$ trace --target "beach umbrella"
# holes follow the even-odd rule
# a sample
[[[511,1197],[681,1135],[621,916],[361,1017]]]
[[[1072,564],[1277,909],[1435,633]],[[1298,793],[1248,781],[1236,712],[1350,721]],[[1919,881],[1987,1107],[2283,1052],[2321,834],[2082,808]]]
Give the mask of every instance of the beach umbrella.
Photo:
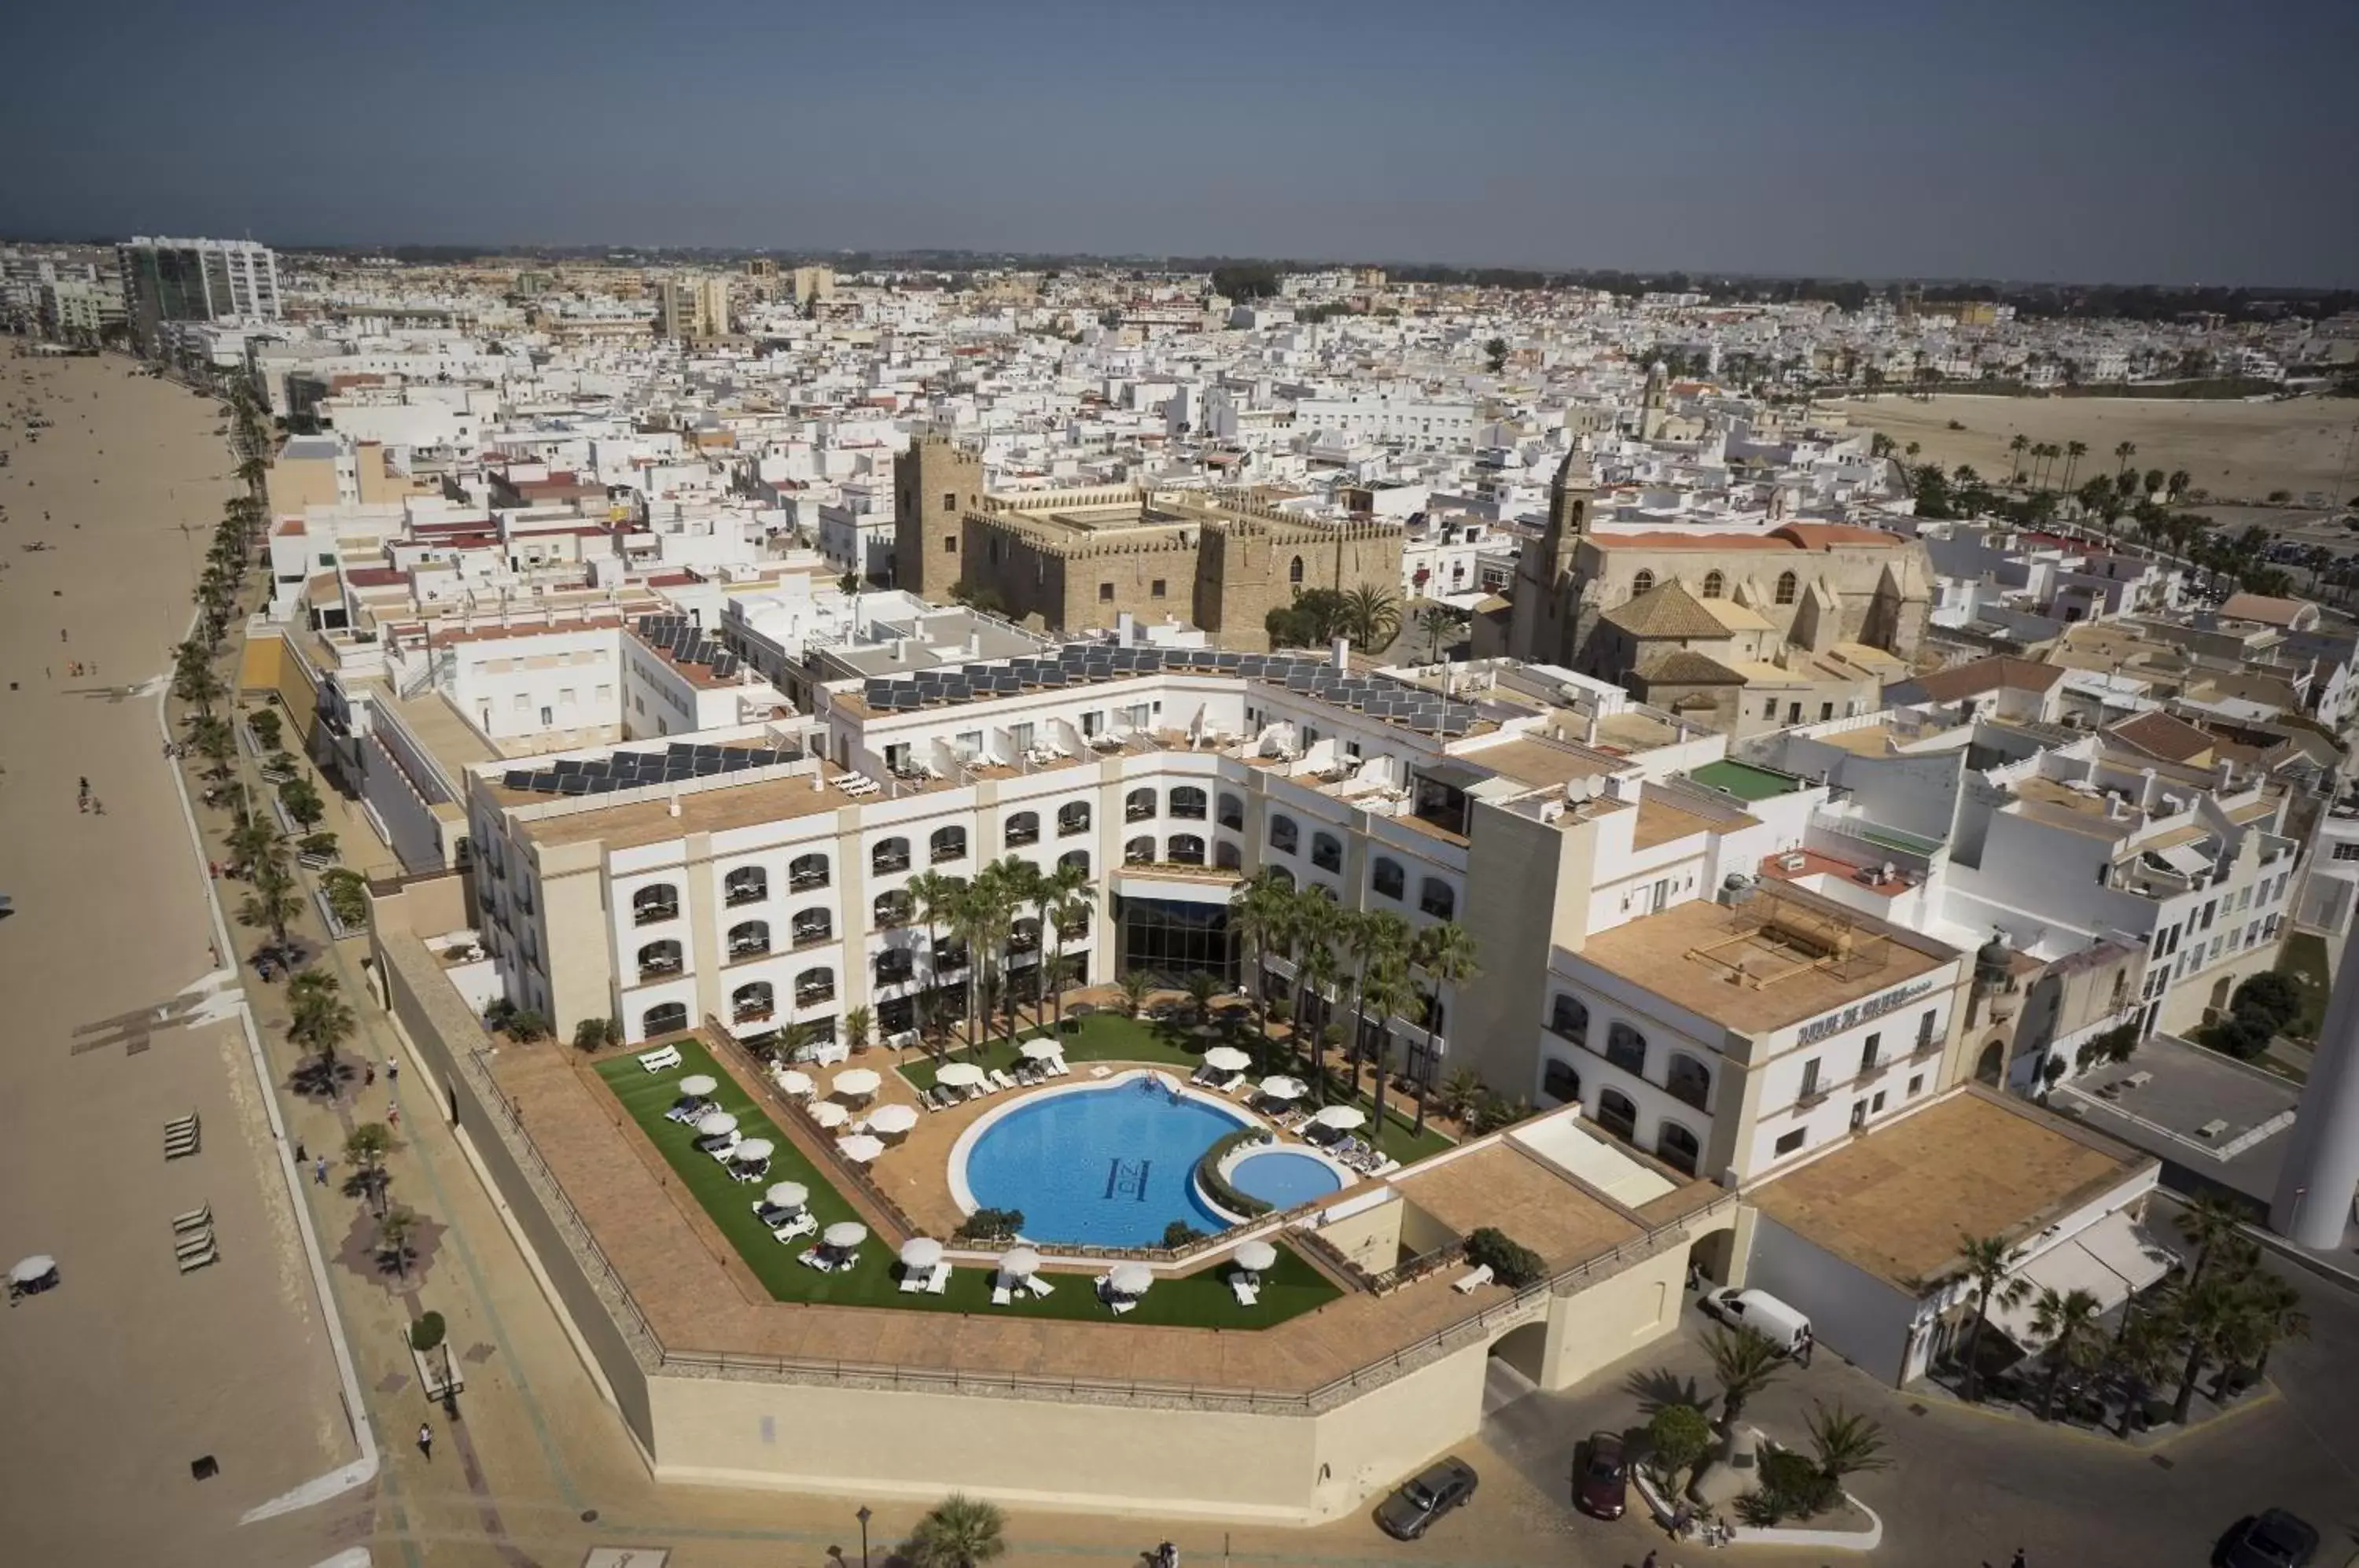
[[[837,1147],[845,1158],[861,1164],[871,1162],[880,1156],[885,1147],[881,1140],[869,1135],[860,1134],[839,1140]]]
[[[973,1087],[984,1082],[985,1075],[982,1068],[973,1062],[958,1062],[943,1065],[935,1075],[937,1083],[959,1088]]]
[[[1117,1264],[1110,1272],[1108,1282],[1110,1290],[1118,1294],[1130,1297],[1142,1296],[1154,1283],[1154,1273],[1147,1264],[1133,1261]]]
[[[815,1083],[809,1074],[798,1069],[785,1069],[777,1073],[776,1079],[781,1091],[790,1096],[799,1097],[810,1095],[815,1089]]]
[[[899,1260],[905,1268],[913,1271],[929,1271],[941,1261],[945,1248],[940,1241],[927,1236],[916,1236],[906,1241],[900,1248]]]
[[[877,1133],[894,1135],[907,1133],[914,1127],[919,1117],[915,1106],[897,1103],[884,1105],[872,1114],[869,1119],[871,1128]]]
[[[1213,1047],[1204,1053],[1203,1062],[1209,1067],[1225,1073],[1241,1073],[1252,1066],[1252,1056],[1245,1050],[1230,1046]]]
[[[1051,1061],[1062,1056],[1063,1049],[1057,1041],[1045,1038],[1038,1038],[1025,1041],[1019,1048],[1020,1054],[1027,1059],[1037,1062]]]
[[[1009,1249],[1001,1258],[998,1267],[1003,1277],[1010,1280],[1018,1280],[1031,1278],[1038,1272],[1041,1260],[1037,1250],[1029,1247],[1018,1246]]]
[[[1251,1272],[1258,1273],[1274,1266],[1277,1259],[1277,1251],[1272,1244],[1265,1240],[1256,1239],[1240,1243],[1234,1255],[1238,1266]]]
[[[766,1192],[766,1201],[774,1207],[784,1210],[799,1210],[807,1204],[809,1195],[807,1186],[797,1181],[780,1181],[770,1186]]]
[[[864,1068],[854,1068],[837,1073],[831,1087],[835,1094],[856,1098],[864,1098],[875,1094],[882,1081],[875,1071]]]
[[[699,1135],[706,1137],[724,1137],[737,1129],[738,1119],[730,1113],[716,1111],[708,1114],[696,1121],[695,1129]]]
[[[829,1225],[822,1233],[822,1242],[826,1247],[839,1250],[846,1250],[858,1247],[868,1236],[867,1228],[858,1222],[845,1221]]]
[[[1259,1094],[1270,1099],[1288,1101],[1298,1099],[1305,1093],[1305,1086],[1296,1079],[1281,1075],[1264,1078],[1259,1084]]]
[[[57,1265],[53,1258],[48,1255],[35,1255],[25,1258],[11,1267],[8,1277],[12,1284],[29,1285],[38,1281],[57,1270]]]
[[[1311,1119],[1318,1125],[1339,1131],[1349,1131],[1363,1127],[1366,1121],[1366,1113],[1359,1107],[1351,1105],[1329,1105],[1317,1111]]]
[[[684,1095],[693,1098],[700,1098],[712,1094],[717,1088],[717,1079],[712,1076],[704,1074],[692,1074],[680,1079],[678,1086]]]
[[[832,1101],[821,1101],[811,1105],[809,1113],[812,1120],[822,1128],[833,1128],[844,1125],[850,1118],[850,1112],[842,1105]]]
[[[774,1153],[774,1146],[770,1140],[756,1138],[743,1141],[734,1149],[732,1158],[737,1161],[749,1164],[757,1164],[768,1160]]]

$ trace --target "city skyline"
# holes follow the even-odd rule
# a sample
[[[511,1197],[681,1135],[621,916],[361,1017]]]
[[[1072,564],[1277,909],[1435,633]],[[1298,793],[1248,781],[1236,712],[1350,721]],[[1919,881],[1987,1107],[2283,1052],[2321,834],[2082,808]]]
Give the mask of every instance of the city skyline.
[[[2330,110],[2336,67],[2359,41],[2359,16],[2291,0],[2229,33],[2191,5],[2152,6],[2126,36],[2108,19],[2003,5],[1893,17],[1832,0],[1775,19],[1731,8],[1669,21],[1613,12],[1478,5],[1437,30],[1406,5],[1375,4],[1351,18],[1199,6],[1185,22],[1040,4],[987,14],[921,5],[898,8],[889,27],[854,13],[785,16],[711,6],[657,32],[614,6],[483,15],[427,4],[397,37],[335,16],[258,9],[202,21],[147,5],[103,55],[55,12],[31,19],[21,49],[30,71],[0,126],[42,154],[0,172],[0,229],[47,234],[244,233],[289,245],[468,244],[1268,256],[1580,270],[2336,288],[2359,282],[2359,216],[2308,176],[2349,163],[2355,134]],[[173,133],[187,81],[232,82],[245,72],[257,90],[208,96],[201,136]]]

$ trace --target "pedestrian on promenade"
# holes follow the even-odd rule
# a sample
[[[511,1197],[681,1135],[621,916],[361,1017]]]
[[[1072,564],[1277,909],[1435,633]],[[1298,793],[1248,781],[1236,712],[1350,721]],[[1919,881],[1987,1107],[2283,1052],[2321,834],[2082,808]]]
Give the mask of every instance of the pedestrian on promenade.
[[[375,1081],[375,1070],[374,1064],[369,1064],[364,1067],[364,1087],[373,1086]]]
[[[421,1422],[417,1440],[417,1446],[430,1464],[433,1437],[429,1424]]]
[[[2009,1568],[2027,1568],[2027,1559],[2025,1550],[2019,1547],[2015,1551]]]
[[[389,1102],[387,1116],[388,1126],[393,1129],[397,1131],[400,1124],[400,1114],[397,1103]]]
[[[397,1083],[398,1064],[397,1060],[389,1056],[386,1060],[385,1065],[386,1077],[389,1083]]]
[[[304,1144],[299,1138],[295,1146],[294,1156],[294,1161],[299,1167],[309,1162],[309,1155]]]
[[[314,1168],[315,1184],[326,1185],[328,1178],[328,1163],[323,1155],[317,1160]]]

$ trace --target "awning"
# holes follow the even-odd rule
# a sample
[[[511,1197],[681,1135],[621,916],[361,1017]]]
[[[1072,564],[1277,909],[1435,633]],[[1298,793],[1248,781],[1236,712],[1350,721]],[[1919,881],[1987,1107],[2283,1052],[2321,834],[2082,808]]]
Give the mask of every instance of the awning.
[[[1158,875],[1151,871],[1132,869],[1115,872],[1109,879],[1111,891],[1125,897],[1210,905],[1227,905],[1236,886],[1243,878],[1243,872],[1213,872],[1204,875]]]
[[[2012,1340],[2027,1350],[2038,1350],[2042,1343],[2031,1327],[2041,1290],[2053,1289],[2060,1296],[2076,1289],[2089,1291],[2108,1311],[2162,1278],[2179,1261],[2177,1254],[2143,1231],[2127,1211],[2115,1211],[2034,1258],[2017,1272],[2032,1289],[2018,1305],[1994,1304],[1993,1322]]]

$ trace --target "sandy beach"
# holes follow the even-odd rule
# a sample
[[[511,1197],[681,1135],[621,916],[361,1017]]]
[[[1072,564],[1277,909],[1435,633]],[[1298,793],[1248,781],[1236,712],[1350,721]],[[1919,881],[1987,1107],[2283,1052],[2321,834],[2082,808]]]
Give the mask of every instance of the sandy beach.
[[[133,376],[124,359],[37,360],[16,355],[13,340],[0,359],[1,444],[12,456],[0,485],[0,878],[16,911],[0,924],[0,993],[10,998],[8,1050],[0,1054],[0,1262],[39,1252],[59,1259],[62,1288],[18,1302],[0,1336],[0,1386],[10,1390],[0,1496],[15,1561],[73,1563],[308,1562],[327,1554],[317,1515],[238,1527],[240,1514],[354,1459],[355,1450],[243,1030],[234,1022],[187,1025],[157,1011],[216,964],[205,887],[147,681],[164,674],[190,618],[189,591],[233,483],[217,405],[172,384]],[[175,1261],[173,1217],[209,1206],[221,1260],[184,1275]],[[167,1160],[165,1122],[194,1113],[201,1120],[200,1151]],[[28,440],[24,406],[35,399],[53,424]],[[104,814],[77,810],[77,782],[85,777]],[[217,1473],[200,1480],[190,1466],[210,1455]]]
[[[2194,485],[2222,500],[2263,500],[2271,491],[2287,490],[2298,501],[2313,491],[2344,503],[2359,491],[2359,450],[2354,450],[2354,427],[2359,427],[2359,399],[2311,397],[2267,403],[2055,397],[2041,398],[1940,395],[1923,402],[1890,394],[1838,403],[1854,423],[1923,447],[1919,461],[1973,464],[1986,477],[2005,478],[2010,466],[2009,440],[2019,431],[2034,443],[2083,441],[2089,449],[2075,477],[2116,471],[2115,447],[2125,440],[2136,444],[2136,467],[2188,471]]]

